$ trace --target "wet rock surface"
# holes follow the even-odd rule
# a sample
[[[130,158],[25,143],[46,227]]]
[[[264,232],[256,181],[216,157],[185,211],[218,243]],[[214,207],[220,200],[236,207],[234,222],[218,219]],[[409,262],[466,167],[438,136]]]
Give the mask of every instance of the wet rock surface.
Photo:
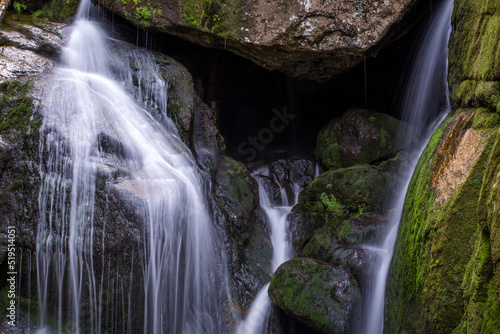
[[[261,287],[269,281],[271,273],[272,246],[269,237],[269,229],[259,206],[259,195],[257,182],[253,179],[248,170],[243,164],[228,157],[223,157],[217,167],[214,184],[215,219],[221,227],[227,252],[231,290],[233,296],[237,302],[236,308],[233,312],[242,315],[251,304]]]
[[[63,25],[21,15],[15,15],[8,13],[4,19],[3,24],[6,26],[0,30],[0,63],[0,81],[19,79],[23,77],[30,77],[41,73],[53,66],[53,58],[57,58],[63,45],[63,37],[67,28]]]

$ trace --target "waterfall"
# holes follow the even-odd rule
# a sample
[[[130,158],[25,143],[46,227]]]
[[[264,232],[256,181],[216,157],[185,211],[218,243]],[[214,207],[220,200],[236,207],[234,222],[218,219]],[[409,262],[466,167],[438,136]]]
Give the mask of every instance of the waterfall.
[[[49,332],[47,310],[49,306],[57,308],[57,331],[62,333],[66,326],[71,332],[110,333],[105,327],[117,333],[132,333],[132,319],[143,318],[143,333],[224,333],[221,308],[224,304],[220,291],[224,291],[225,271],[221,270],[222,252],[205,197],[205,178],[186,145],[182,143],[174,123],[167,116],[167,86],[150,54],[109,37],[102,26],[87,17],[91,7],[89,0],[82,0],[67,47],[63,50],[60,65],[54,70],[50,83],[50,91],[44,105],[40,148],[42,185],[39,197],[40,219],[38,223],[36,259],[37,265],[40,318],[40,333]],[[142,265],[142,278],[137,278],[133,270],[123,276],[106,248],[105,235],[117,222],[107,221],[96,208],[97,187],[107,194],[118,193],[137,218],[137,239],[141,241],[142,249],[130,249],[129,266]],[[144,306],[133,310],[130,293],[137,282],[143,282]],[[99,177],[114,174],[115,184],[105,184]],[[131,62],[138,68],[132,71]]]
[[[278,178],[270,172],[269,166],[262,167],[254,171],[252,175],[257,182],[259,187],[259,203],[261,208],[265,214],[271,231],[271,241],[273,248],[272,263],[272,273],[274,273],[280,265],[290,259],[293,255],[293,249],[288,229],[287,219],[292,209],[298,202],[298,195],[312,179],[308,179],[304,181],[304,175],[297,171],[293,171],[294,167],[292,164],[289,171],[290,175],[290,190],[294,194],[290,204],[288,192]],[[265,333],[267,328],[269,317],[271,302],[268,296],[269,283],[261,288],[252,304],[245,321],[241,323],[237,331],[238,334],[256,334]],[[314,177],[319,176],[319,168],[316,164],[314,171]],[[279,194],[277,199],[274,198],[276,186],[279,190]]]
[[[384,325],[385,292],[388,273],[393,254],[407,191],[412,176],[417,163],[433,132],[450,111],[447,80],[447,70],[448,42],[451,31],[451,17],[453,6],[453,0],[444,0],[433,14],[426,28],[423,39],[417,53],[411,72],[409,81],[405,92],[402,109],[402,119],[413,126],[417,134],[422,134],[422,140],[418,148],[412,153],[407,180],[402,183],[399,193],[401,195],[394,199],[391,207],[395,209],[390,221],[386,236],[380,245],[364,247],[368,250],[378,254],[378,261],[374,265],[374,281],[365,305],[366,305],[363,333],[374,334],[382,333]],[[402,139],[409,143],[414,133],[405,133]],[[441,111],[438,116],[435,111]]]

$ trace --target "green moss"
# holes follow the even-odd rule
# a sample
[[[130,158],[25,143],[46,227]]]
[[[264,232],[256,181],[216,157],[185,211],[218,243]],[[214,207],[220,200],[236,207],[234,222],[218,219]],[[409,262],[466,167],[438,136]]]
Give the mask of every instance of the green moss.
[[[472,127],[475,129],[484,129],[493,128],[499,125],[500,125],[500,115],[496,113],[492,113],[489,109],[485,108],[480,108],[475,111],[473,119],[473,123]]]
[[[445,127],[450,123],[449,118],[433,135],[418,164],[409,187],[394,257],[391,269],[394,279],[389,285],[390,320],[388,324],[389,332],[405,332],[448,333],[462,329],[461,319],[466,319],[466,326],[472,326],[472,318],[477,320],[479,329],[468,332],[479,332],[485,310],[476,300],[482,295],[484,305],[486,298],[485,290],[472,292],[471,286],[488,286],[491,275],[486,275],[488,260],[491,264],[487,243],[476,241],[476,236],[481,235],[480,212],[481,208],[480,197],[485,185],[483,179],[493,143],[492,130],[486,125],[489,118],[478,112],[476,120],[465,124],[462,133],[471,125],[483,129],[483,135],[487,143],[479,159],[471,170],[469,176],[463,185],[444,203],[436,202],[436,194],[433,185],[436,170],[443,162],[440,157],[440,150],[447,149],[441,145]],[[473,314],[469,320],[467,314]]]
[[[9,287],[10,286],[6,285],[0,290],[0,318],[3,319],[7,313],[7,307],[9,306],[9,302],[8,293]]]
[[[10,190],[13,191],[14,191],[22,187],[24,182],[22,181],[24,180],[20,180],[16,181],[11,185]]]
[[[274,304],[303,323],[315,329],[330,333],[349,332],[350,321],[355,321],[359,309],[361,296],[356,281],[347,274],[344,269],[327,265],[318,261],[306,258],[294,258],[280,266],[272,278],[268,292],[271,299]]]
[[[239,0],[182,0],[181,4],[185,22],[190,26],[194,28],[209,32],[220,37],[225,38],[231,35],[239,36],[242,25],[240,21],[240,16],[242,12],[243,1]]]
[[[18,133],[25,136],[35,133],[37,131],[41,124],[40,120],[33,120],[33,105],[31,97],[28,96],[28,92],[31,84],[14,81],[0,83],[0,94],[3,94],[4,101],[0,107],[0,117],[1,121],[0,128],[0,133],[12,135]]]
[[[143,6],[141,7],[137,7],[136,9],[136,13],[135,15],[137,20],[139,20],[141,25],[147,26],[151,25],[150,24],[149,20],[151,16],[152,15],[150,9],[147,7]]]
[[[333,130],[329,131],[327,130],[319,132],[317,139],[317,144],[315,154],[323,163],[327,169],[332,170],[337,169],[343,167],[340,161],[339,146],[337,141],[338,131]]]
[[[389,141],[390,137],[388,131],[383,128],[381,128],[380,131],[380,146],[385,147],[389,145],[393,146],[391,145],[393,144]]]
[[[332,256],[329,253],[330,247],[332,244],[332,237],[328,234],[315,234],[309,241],[303,249],[302,256],[307,257],[311,257],[319,260],[326,261],[329,259],[327,258]]]
[[[451,98],[454,106],[471,107],[488,107],[493,111],[498,108],[498,101],[499,97],[498,84],[500,77],[500,4],[496,1],[485,1],[466,0],[455,3],[452,21],[456,27],[450,53],[449,79],[451,91]]]
[[[406,123],[401,122],[394,118],[385,114],[356,109],[348,109],[341,117],[333,119],[320,131],[317,137],[317,144],[315,150],[315,154],[318,159],[326,168],[331,170],[339,168],[352,166],[357,164],[372,163],[380,159],[388,156],[403,148],[405,144],[401,141],[397,141],[398,131],[408,132],[411,131]]]
[[[37,15],[45,17],[51,21],[58,22],[65,22],[71,17],[76,14],[79,2],[78,0],[53,0],[47,3],[42,9],[42,13]]]

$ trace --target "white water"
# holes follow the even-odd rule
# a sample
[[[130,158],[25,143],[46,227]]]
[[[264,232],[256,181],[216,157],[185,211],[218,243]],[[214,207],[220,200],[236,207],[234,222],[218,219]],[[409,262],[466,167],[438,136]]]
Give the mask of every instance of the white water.
[[[388,232],[382,243],[376,246],[366,246],[365,249],[380,255],[377,263],[373,265],[375,271],[374,280],[369,297],[366,303],[369,307],[365,312],[365,318],[363,330],[364,334],[382,334],[384,326],[385,291],[388,273],[393,254],[408,187],[415,168],[419,159],[433,132],[445,118],[449,110],[449,102],[447,79],[448,40],[451,32],[451,17],[453,6],[453,0],[445,0],[434,13],[426,29],[424,39],[419,48],[406,90],[403,105],[403,120],[414,126],[417,132],[423,135],[421,144],[413,154],[410,164],[408,178],[401,186],[399,198],[395,198],[391,207],[395,208],[389,224]],[[428,117],[436,118],[436,116],[428,113],[440,107],[440,100],[445,103],[444,111],[428,126]],[[404,140],[410,143],[413,133],[406,133]]]
[[[48,299],[57,293],[58,333],[67,325],[74,333],[86,332],[100,333],[109,317],[103,312],[111,312],[111,322],[122,327],[121,333],[131,332],[131,318],[144,311],[144,333],[218,333],[223,331],[220,294],[226,273],[220,269],[221,253],[204,197],[203,178],[189,150],[180,139],[174,123],[166,117],[167,87],[155,64],[147,53],[110,39],[99,24],[88,19],[90,0],[83,0],[67,46],[63,51],[61,65],[56,69],[44,112],[40,153],[43,161],[40,197],[40,217],[37,236],[37,262],[40,320],[41,333],[46,331]],[[131,310],[130,289],[134,278],[130,270],[130,288],[120,283],[119,268],[113,268],[112,260],[105,261],[105,248],[99,257],[94,252],[97,243],[105,247],[104,235],[111,222],[103,221],[102,240],[95,239],[96,225],[96,191],[97,173],[118,169],[128,172],[116,185],[106,185],[133,196],[128,205],[136,210],[141,222],[144,249],[138,251],[143,258],[134,260],[143,264],[144,308]],[[115,155],[112,166],[98,139],[104,135],[119,143],[121,155]],[[162,115],[162,124],[155,120],[145,108],[149,104]],[[134,75],[145,89],[143,93],[131,83]],[[102,272],[96,273],[96,258],[102,257]],[[128,63],[132,58],[140,68],[133,73]],[[112,291],[114,295],[102,301]]]
[[[286,190],[276,180],[270,179],[279,185],[281,205],[274,205],[272,199],[272,189],[268,189],[262,179],[262,177],[271,177],[267,166],[253,172],[252,175],[258,183],[259,189],[260,206],[265,213],[271,229],[271,240],[273,248],[272,267],[272,274],[283,263],[290,259],[293,255],[293,249],[288,229],[287,219],[293,207],[298,201],[298,196],[302,188],[297,182],[292,181],[291,187],[294,194],[293,203],[289,204]],[[269,282],[260,290],[252,304],[245,321],[241,323],[237,331],[238,334],[260,334],[266,331],[268,323],[271,303],[268,294]],[[316,173],[315,178],[320,173],[316,164]]]

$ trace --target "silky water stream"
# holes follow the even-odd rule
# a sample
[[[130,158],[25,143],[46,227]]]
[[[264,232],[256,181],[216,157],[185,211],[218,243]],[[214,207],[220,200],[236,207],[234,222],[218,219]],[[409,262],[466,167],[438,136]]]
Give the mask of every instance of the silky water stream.
[[[393,199],[391,207],[394,208],[386,235],[378,245],[368,245],[364,247],[367,251],[377,253],[377,259],[374,264],[373,283],[368,289],[368,295],[365,299],[366,308],[363,324],[363,333],[368,334],[379,334],[383,332],[384,325],[385,291],[389,268],[393,255],[397,236],[408,187],[416,165],[433,132],[444,119],[450,110],[448,92],[447,75],[448,42],[451,31],[451,17],[453,6],[453,0],[444,0],[432,15],[426,27],[415,58],[404,95],[402,107],[402,119],[412,126],[414,130],[400,135],[400,139],[409,144],[416,135],[422,138],[413,152],[408,168],[407,179],[401,183],[400,195]]]
[[[89,18],[90,0],[83,0],[67,45],[62,52],[61,63],[54,71],[44,109],[44,121],[40,148],[42,184],[39,198],[40,216],[38,227],[36,252],[41,333],[68,330],[74,333],[137,333],[140,321],[143,333],[225,333],[221,310],[224,300],[226,274],[222,259],[223,255],[205,197],[206,179],[198,168],[189,150],[181,140],[175,125],[167,115],[167,87],[151,54],[111,38],[104,27]],[[97,188],[107,195],[118,194],[128,208],[134,234],[130,245],[121,245],[128,264],[124,270],[106,249],[106,234],[116,231],[97,206]],[[143,302],[132,302],[131,294],[142,296]],[[143,275],[137,275],[131,268],[140,267]],[[46,314],[50,304],[57,314]],[[50,317],[52,326],[47,326]]]

